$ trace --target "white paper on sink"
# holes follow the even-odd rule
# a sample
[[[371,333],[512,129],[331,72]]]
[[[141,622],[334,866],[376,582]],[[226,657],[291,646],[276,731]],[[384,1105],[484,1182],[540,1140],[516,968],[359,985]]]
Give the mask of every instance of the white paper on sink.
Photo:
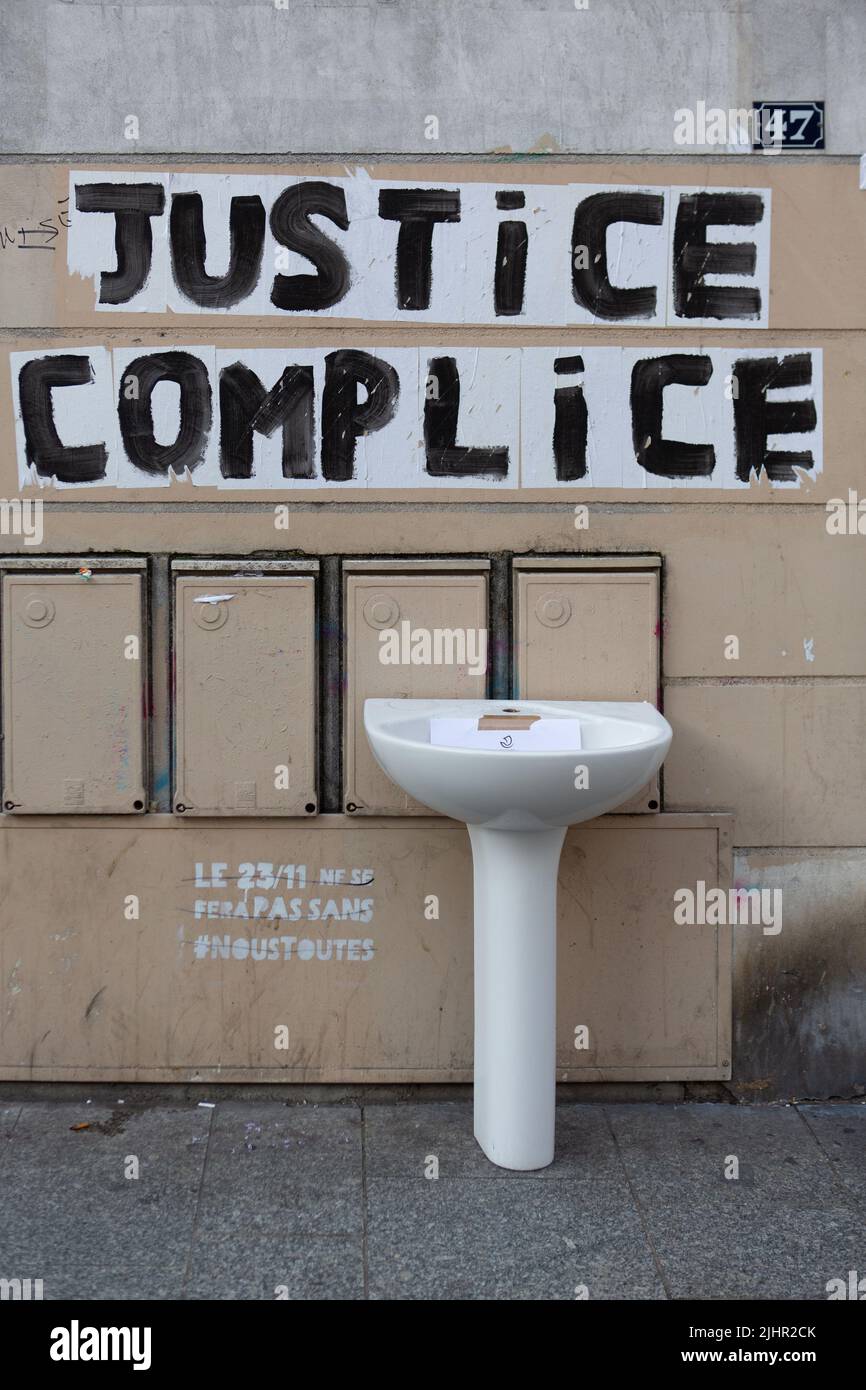
[[[430,719],[430,743],[439,746],[513,750],[579,750],[581,746],[580,720],[572,718],[540,718],[527,729],[516,729],[510,732],[504,729],[478,730],[478,717],[435,717]]]

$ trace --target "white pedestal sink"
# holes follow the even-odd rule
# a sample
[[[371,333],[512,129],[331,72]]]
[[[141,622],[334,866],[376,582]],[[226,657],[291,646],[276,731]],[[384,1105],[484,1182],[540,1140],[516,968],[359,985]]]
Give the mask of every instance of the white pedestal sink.
[[[496,1165],[529,1171],[549,1165],[554,1155],[556,999],[556,899],[558,864],[567,827],[613,810],[639,791],[655,775],[670,747],[672,732],[665,718],[649,703],[377,699],[365,701],[365,730],[378,763],[391,779],[425,806],[468,824],[474,867],[475,1010],[474,1133],[482,1149]],[[505,714],[580,721],[580,747],[561,749],[516,747],[505,735],[495,748],[431,744],[431,719]]]

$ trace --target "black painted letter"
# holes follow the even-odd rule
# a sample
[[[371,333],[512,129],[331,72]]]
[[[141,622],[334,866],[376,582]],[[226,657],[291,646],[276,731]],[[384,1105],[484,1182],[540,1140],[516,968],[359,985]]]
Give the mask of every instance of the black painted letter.
[[[240,362],[235,362],[221,371],[219,386],[220,410],[220,469],[225,478],[249,478],[253,476],[253,431],[270,436],[278,426],[282,426],[282,475],[287,478],[310,478],[314,476],[313,445],[314,382],[312,367],[292,365],[285,368],[278,383],[268,393],[256,373]]]
[[[592,194],[576,207],[572,236],[572,275],[574,300],[598,318],[612,320],[652,317],[656,313],[657,291],[653,285],[623,290],[611,284],[608,273],[606,234],[611,225],[624,222],[660,227],[664,218],[664,198],[660,195],[626,192]]]
[[[280,244],[306,258],[316,267],[318,275],[275,275],[270,300],[279,309],[297,311],[319,311],[338,303],[346,294],[350,286],[349,264],[342,249],[309,220],[312,214],[324,216],[345,232],[349,225],[344,192],[336,186],[321,181],[310,181],[286,188],[271,208],[270,223],[272,234]]]
[[[494,287],[494,304],[496,316],[518,315],[523,308],[527,262],[528,238],[525,221],[509,221],[500,222],[498,230]],[[525,206],[525,195],[521,192],[506,191],[496,192],[496,207],[501,210],[519,210]]]
[[[673,384],[692,386],[706,385],[712,376],[713,369],[711,359],[706,355],[674,353],[658,358],[638,360],[633,369],[631,383],[631,407],[633,444],[638,463],[649,473],[668,478],[710,477],[715,467],[715,452],[712,446],[665,440],[662,436],[663,393],[666,386]]]
[[[480,447],[460,446],[456,444],[460,402],[460,380],[455,357],[441,357],[429,360],[427,382],[433,384],[434,390],[428,393],[424,408],[424,434],[426,457],[426,471],[433,476],[448,477],[473,476],[506,477],[508,472],[509,452],[507,447]]]
[[[232,197],[230,207],[230,252],[228,272],[223,276],[211,276],[205,270],[207,249],[201,195],[194,193],[173,194],[170,217],[170,239],[172,270],[176,284],[184,295],[202,308],[219,309],[234,306],[254,289],[260,273],[266,223],[265,209],[259,196]]]
[[[87,356],[59,355],[33,359],[24,364],[19,374],[19,403],[25,439],[25,451],[28,464],[34,465],[40,477],[54,477],[65,483],[83,483],[95,481],[105,476],[107,453],[105,443],[74,447],[64,446],[58,434],[53,415],[52,388],[89,384],[94,378],[90,360]]]
[[[432,277],[432,238],[434,224],[444,222],[455,223],[460,221],[460,191],[411,189],[386,189],[379,192],[379,215],[382,219],[398,221],[400,225],[397,244],[396,267],[397,302],[400,309],[422,310],[429,308]]]
[[[371,433],[384,427],[393,417],[399,396],[399,380],[396,370],[383,359],[355,349],[343,349],[327,354],[322,410],[322,477],[330,481],[345,481],[354,477],[355,440],[359,435]],[[368,398],[359,405],[357,388],[359,384],[365,388]]]
[[[123,374],[118,403],[119,428],[126,453],[134,466],[151,475],[167,474],[170,468],[179,475],[186,469],[192,471],[202,463],[211,422],[212,406],[211,389],[205,364],[192,354],[179,351],[167,351],[142,356],[130,363]],[[156,386],[163,381],[175,382],[180,388],[180,425],[176,440],[170,445],[159,445],[155,439],[151,397]],[[137,382],[137,396],[127,397],[125,385],[131,378]]]
[[[711,226],[736,226],[755,225],[763,220],[764,204],[760,196],[749,193],[716,193],[701,192],[682,196],[677,210],[673,244],[673,282],[675,315],[682,318],[749,319],[759,318],[761,310],[760,290],[756,287],[739,287],[706,285],[706,275],[753,275],[756,267],[756,248],[754,243],[720,243],[707,241],[707,228]]]
[[[585,477],[587,469],[586,454],[588,423],[588,414],[582,386],[575,384],[556,388],[554,392],[555,413],[553,442],[556,476],[559,481],[570,481]],[[554,361],[554,372],[557,376],[584,372],[583,358],[577,356],[569,358],[559,358]]]
[[[767,390],[810,385],[812,380],[812,361],[809,353],[798,353],[786,357],[746,358],[735,361],[733,374],[736,387],[734,410],[736,453],[736,477],[747,482],[754,471],[758,476],[763,471],[772,481],[796,481],[795,465],[807,469],[815,467],[812,451],[771,451],[767,449],[767,437],[773,435],[811,432],[818,426],[815,402],[811,399],[774,402],[767,401]]]
[[[151,267],[152,249],[151,218],[163,214],[165,202],[164,188],[159,184],[120,184],[102,183],[75,186],[75,207],[80,212],[114,213],[115,219],[115,246],[117,261],[117,271],[101,273],[99,302],[109,304],[127,303],[145,284]]]

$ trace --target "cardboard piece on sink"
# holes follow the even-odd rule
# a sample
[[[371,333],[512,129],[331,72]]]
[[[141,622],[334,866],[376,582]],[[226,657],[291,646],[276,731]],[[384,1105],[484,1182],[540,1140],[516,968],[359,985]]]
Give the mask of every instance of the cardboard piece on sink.
[[[487,715],[479,718],[477,726],[479,730],[494,730],[503,729],[507,731],[524,730],[529,729],[533,723],[540,719],[539,715],[505,714],[499,715]]]
[[[430,719],[430,743],[439,746],[492,749],[510,751],[550,749],[563,750],[579,750],[581,746],[580,720],[571,718],[547,718],[536,716],[519,716],[509,719],[505,716],[486,716],[481,719],[469,717],[435,717]]]

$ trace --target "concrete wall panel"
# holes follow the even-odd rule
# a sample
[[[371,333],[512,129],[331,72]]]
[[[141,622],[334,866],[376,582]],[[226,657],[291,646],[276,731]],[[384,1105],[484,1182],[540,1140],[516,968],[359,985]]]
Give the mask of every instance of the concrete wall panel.
[[[702,99],[709,108],[741,108],[755,99],[839,99],[827,135],[829,151],[858,154],[864,146],[864,107],[852,55],[864,52],[864,15],[856,0],[815,0],[794,8],[780,0],[750,9],[697,0],[684,9],[661,0],[606,5],[568,0],[486,0],[471,7],[449,0],[432,8],[421,0],[351,0],[339,5],[260,3],[255,0],[213,0],[207,5],[123,3],[111,6],[35,1],[5,8],[4,79],[11,93],[3,146],[9,151],[128,151],[129,115],[138,116],[135,149],[183,152],[362,152],[489,153],[493,151],[651,154],[682,152],[674,139],[676,110]]]
[[[738,846],[856,846],[866,840],[866,806],[863,798],[866,714],[866,685],[829,680],[818,683],[750,683],[686,684],[667,687],[664,708],[674,730],[673,744],[664,769],[665,806],[672,811],[708,806],[735,812]]]

